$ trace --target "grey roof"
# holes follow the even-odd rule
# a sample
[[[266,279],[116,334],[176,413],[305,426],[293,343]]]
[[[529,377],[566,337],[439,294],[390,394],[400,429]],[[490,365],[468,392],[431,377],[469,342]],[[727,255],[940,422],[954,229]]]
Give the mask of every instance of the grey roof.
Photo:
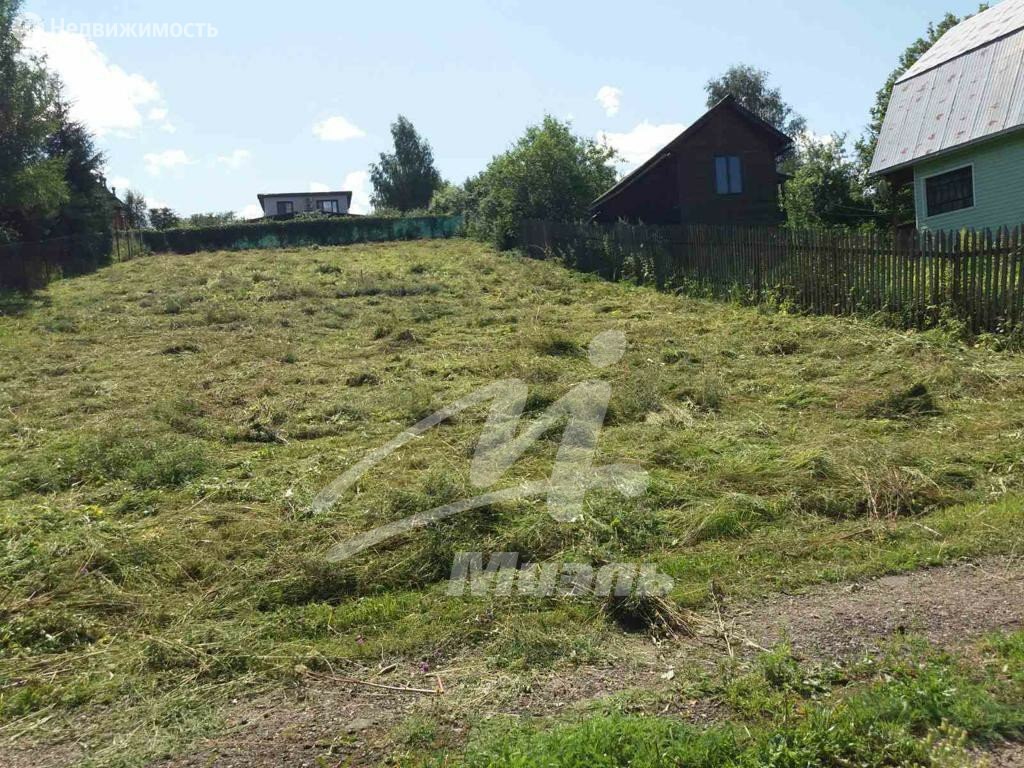
[[[871,168],[872,173],[889,172],[927,158],[1012,131],[1024,128],[1024,0],[1007,0],[963,23],[948,32],[898,81],[893,91]]]

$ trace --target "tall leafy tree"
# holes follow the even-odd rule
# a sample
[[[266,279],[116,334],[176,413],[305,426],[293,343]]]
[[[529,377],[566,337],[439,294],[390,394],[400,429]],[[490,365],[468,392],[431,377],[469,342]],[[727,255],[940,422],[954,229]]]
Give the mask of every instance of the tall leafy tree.
[[[795,171],[783,188],[782,201],[789,226],[821,228],[858,226],[874,221],[874,210],[862,198],[855,163],[848,157],[846,135],[836,134],[823,140],[806,133],[799,138]]]
[[[419,135],[410,121],[400,114],[391,128],[395,152],[381,154],[379,163],[370,166],[370,177],[374,190],[371,200],[375,208],[383,208],[404,211],[427,208],[434,193],[442,184],[441,176],[435,167],[432,151],[428,142]]]
[[[19,20],[21,0],[0,0],[0,239],[36,239],[44,235],[46,219],[54,215],[69,198],[63,158],[47,153],[47,140],[58,128],[60,121],[58,107],[59,82],[45,70],[42,62],[24,48],[24,31]]]
[[[738,64],[731,67],[720,77],[711,80],[705,85],[708,109],[731,94],[743,106],[789,136],[795,137],[806,131],[806,121],[783,98],[780,89],[770,85],[770,73],[745,64]]]
[[[870,121],[864,135],[856,142],[855,149],[860,182],[865,188],[865,194],[871,200],[879,215],[890,221],[913,220],[913,192],[908,186],[897,193],[884,179],[871,179],[868,175],[893,89],[897,80],[905,73],[947,32],[970,16],[960,17],[948,12],[937,22],[929,23],[924,35],[909,45],[900,56],[897,67],[892,71],[878,92],[870,111]],[[979,12],[986,10],[989,6],[981,3]]]
[[[78,271],[95,268],[105,261],[111,251],[110,228],[113,212],[112,198],[106,187],[102,172],[105,160],[103,154],[97,150],[92,136],[85,126],[71,117],[68,105],[61,101],[56,108],[58,123],[57,130],[47,139],[46,150],[48,157],[62,162],[68,195],[65,203],[48,223],[46,236],[75,236],[74,263],[69,266]]]
[[[575,221],[588,217],[590,203],[615,183],[614,150],[573,133],[570,125],[547,115],[540,124],[528,127],[524,135],[506,152],[494,158],[484,171],[464,185],[463,194],[469,213],[469,230],[472,235],[486,239],[501,247],[510,247],[517,241],[521,221],[531,218],[542,218],[552,221]]]
[[[153,208],[149,210],[149,220],[152,227],[157,230],[164,230],[179,227],[182,223],[180,217],[171,209],[166,206],[161,208]]]
[[[133,229],[142,229],[149,227],[149,219],[147,205],[144,195],[138,191],[129,189],[125,194],[123,202],[125,206],[128,226]]]

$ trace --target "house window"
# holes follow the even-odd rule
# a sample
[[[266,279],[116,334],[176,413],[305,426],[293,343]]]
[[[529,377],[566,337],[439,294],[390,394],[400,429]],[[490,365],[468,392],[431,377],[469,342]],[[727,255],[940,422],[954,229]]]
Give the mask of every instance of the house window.
[[[974,203],[973,166],[967,166],[959,169],[926,178],[925,183],[927,207],[927,213],[929,217],[940,214],[973,207]]]
[[[740,158],[736,156],[717,156],[715,160],[715,173],[716,191],[718,195],[739,194],[743,192],[742,168]]]
[[[339,201],[336,199],[331,199],[329,200],[321,200],[317,201],[317,207],[321,212],[330,213],[340,213]]]
[[[285,215],[294,213],[294,206],[292,201],[278,201],[276,205],[277,215]]]

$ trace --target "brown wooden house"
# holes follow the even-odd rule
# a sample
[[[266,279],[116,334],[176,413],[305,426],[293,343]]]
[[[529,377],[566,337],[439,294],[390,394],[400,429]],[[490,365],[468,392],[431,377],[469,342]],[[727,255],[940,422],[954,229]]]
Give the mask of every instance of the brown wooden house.
[[[778,171],[779,158],[793,145],[790,138],[739,104],[732,96],[722,100],[665,147],[597,199],[591,207],[594,220],[601,222],[625,221],[652,224],[707,224],[768,225],[780,223],[784,218],[779,204],[779,188],[786,177]]]

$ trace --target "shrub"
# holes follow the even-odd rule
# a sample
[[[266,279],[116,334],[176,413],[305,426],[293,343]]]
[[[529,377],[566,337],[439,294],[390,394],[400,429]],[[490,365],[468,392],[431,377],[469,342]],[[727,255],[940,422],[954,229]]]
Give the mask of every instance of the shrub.
[[[590,203],[616,182],[616,171],[611,162],[615,151],[572,133],[571,126],[547,115],[541,124],[531,126],[509,151],[495,158],[481,174],[465,183],[460,202],[468,211],[469,233],[503,248],[511,248],[518,239],[521,223],[529,218],[568,222],[581,220],[587,216]]]
[[[399,218],[363,217],[336,217],[298,218],[287,220],[262,220],[251,223],[237,223],[211,227],[142,231],[141,235],[146,246],[155,252],[189,253],[212,250],[232,250],[316,245],[343,245],[361,242],[439,238],[448,238],[461,233],[462,217],[433,216]]]

